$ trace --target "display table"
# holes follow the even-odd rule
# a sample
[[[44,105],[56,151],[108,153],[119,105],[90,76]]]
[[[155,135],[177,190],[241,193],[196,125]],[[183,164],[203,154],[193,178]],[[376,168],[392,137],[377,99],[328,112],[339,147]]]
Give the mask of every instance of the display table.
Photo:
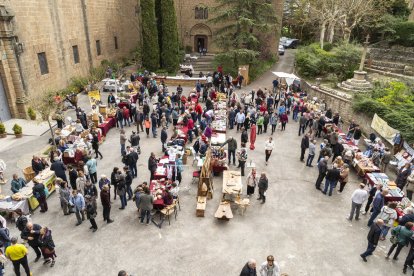
[[[215,213],[215,217],[218,219],[227,221],[234,217],[231,209],[230,202],[224,201],[222,202],[221,202],[216,212]]]
[[[389,193],[385,198],[385,202],[395,201],[399,201],[398,202],[402,200],[404,196],[403,192],[399,189],[394,181],[390,181],[388,176],[386,174],[382,173],[366,173],[365,178],[370,185],[373,186],[378,184],[382,184],[383,185],[383,189],[388,189]]]
[[[49,168],[47,168],[34,178],[45,186],[45,191],[47,199],[55,190],[55,186],[54,182],[56,177],[53,171],[52,170],[51,172]],[[32,191],[34,186],[34,184],[33,180],[28,183],[27,182],[26,187],[25,187],[21,189],[22,194],[29,195],[30,195],[27,199],[31,210],[37,209],[36,208],[40,205],[39,204],[37,200],[33,195]]]
[[[102,124],[98,125],[98,128],[101,129],[103,137],[104,136],[106,136],[110,129],[116,126],[116,122],[115,118],[107,118]]]
[[[186,142],[184,143],[187,143],[188,137],[188,128],[187,126],[183,126],[177,125],[176,127],[178,131],[178,137],[176,137],[182,139]]]
[[[238,171],[224,171],[223,174],[223,187],[222,189],[223,197],[226,195],[234,195],[239,196],[242,192],[242,184],[241,173]]]
[[[19,209],[23,212],[24,215],[30,214],[29,203],[27,199],[23,199],[19,201],[13,200],[9,196],[4,199],[0,200],[0,211],[10,213],[14,212]]]
[[[213,133],[211,139],[211,145],[218,145],[220,146],[226,142],[226,134],[224,133]]]

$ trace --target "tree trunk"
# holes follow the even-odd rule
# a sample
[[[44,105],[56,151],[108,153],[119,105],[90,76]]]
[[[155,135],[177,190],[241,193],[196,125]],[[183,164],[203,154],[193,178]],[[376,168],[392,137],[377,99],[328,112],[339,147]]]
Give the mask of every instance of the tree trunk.
[[[348,27],[345,27],[344,30],[344,38],[343,38],[345,43],[349,43],[350,39],[351,31]]]
[[[51,123],[49,119],[47,119],[48,125],[49,125],[49,129],[51,133],[53,145],[56,146],[56,143],[54,134],[53,129]]]
[[[329,43],[333,43],[333,42],[335,31],[336,22],[335,21],[331,21],[329,24],[328,28],[329,38],[328,36],[328,41]]]
[[[321,25],[320,34],[320,45],[321,49],[323,49],[325,36],[326,27],[326,23],[324,20]]]

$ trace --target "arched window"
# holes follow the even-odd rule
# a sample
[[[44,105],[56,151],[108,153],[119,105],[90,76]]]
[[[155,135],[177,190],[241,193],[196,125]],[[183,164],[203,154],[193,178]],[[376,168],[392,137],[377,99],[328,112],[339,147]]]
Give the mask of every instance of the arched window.
[[[206,7],[195,7],[195,19],[208,19],[208,8]]]

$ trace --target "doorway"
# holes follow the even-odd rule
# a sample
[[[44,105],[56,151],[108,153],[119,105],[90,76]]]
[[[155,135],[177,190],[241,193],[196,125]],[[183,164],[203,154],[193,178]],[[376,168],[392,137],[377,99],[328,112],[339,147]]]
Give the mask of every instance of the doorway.
[[[205,49],[208,50],[207,45],[208,39],[206,35],[196,35],[194,39],[194,51],[196,52],[200,52],[200,48],[201,50]]]
[[[6,95],[1,77],[0,80],[0,122],[3,122],[8,120],[11,119],[11,116],[8,104],[7,96]]]

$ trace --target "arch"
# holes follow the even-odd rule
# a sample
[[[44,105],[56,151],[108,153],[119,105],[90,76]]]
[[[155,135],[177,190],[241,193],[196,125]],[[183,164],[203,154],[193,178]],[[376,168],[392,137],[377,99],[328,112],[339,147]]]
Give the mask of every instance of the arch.
[[[203,35],[212,36],[212,32],[209,26],[206,25],[202,23],[201,23],[194,25],[190,30],[190,36],[201,35]]]

